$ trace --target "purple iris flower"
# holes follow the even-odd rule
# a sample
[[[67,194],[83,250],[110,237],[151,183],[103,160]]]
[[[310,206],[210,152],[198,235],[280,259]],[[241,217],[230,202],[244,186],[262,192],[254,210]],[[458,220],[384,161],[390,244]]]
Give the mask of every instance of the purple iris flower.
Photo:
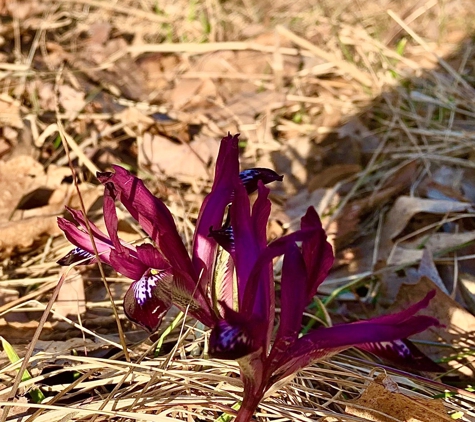
[[[104,202],[104,218],[108,236],[89,222],[96,245],[99,259],[133,281],[124,299],[124,310],[128,318],[152,332],[157,329],[163,316],[174,304],[212,329],[209,344],[209,352],[212,357],[238,360],[245,392],[236,422],[249,421],[262,398],[274,383],[291,375],[314,361],[354,346],[383,355],[401,355],[395,347],[402,348],[400,340],[438,324],[437,319],[415,314],[427,306],[434,292],[402,312],[369,320],[318,329],[299,337],[304,311],[332,267],[334,256],[316,211],[311,206],[301,221],[301,229],[267,244],[266,229],[271,207],[266,184],[283,178],[271,170],[259,168],[239,172],[238,135],[228,135],[221,142],[212,189],[204,201],[199,214],[190,257],[178,233],[172,215],[162,201],[152,195],[141,180],[120,167],[114,165],[114,173],[98,173],[98,179],[105,185]],[[62,217],[58,221],[67,238],[77,247],[59,262],[66,265],[81,259],[88,264],[96,259],[82,212],[70,210],[77,226]],[[149,236],[151,243],[133,246],[121,241],[117,234],[118,221],[115,206],[115,200],[120,201]],[[273,258],[284,255],[279,295],[276,292],[273,274]],[[251,207],[249,194],[257,190],[258,195]],[[280,300],[280,315],[276,316],[276,295]]]
[[[221,317],[215,311],[209,298],[209,286],[213,278],[218,245],[215,240],[208,236],[210,227],[221,225],[228,206],[232,202],[234,187],[230,174],[237,175],[249,194],[257,189],[257,182],[269,183],[283,178],[270,169],[256,168],[239,172],[237,136],[223,138],[217,161],[215,179],[211,192],[205,199],[200,211],[194,238],[191,258],[177,230],[171,213],[162,201],[154,196],[145,186],[141,180],[119,166],[113,166],[114,172],[99,173],[97,177],[104,186],[104,218],[107,234],[100,231],[93,223],[89,222],[100,260],[134,281],[124,297],[124,310],[128,318],[152,333],[156,331],[163,317],[173,304],[184,310],[208,326],[213,327]],[[92,264],[96,259],[84,216],[80,211],[69,209],[76,224],[64,218],[58,218],[58,224],[75,248],[58,262],[62,265],[68,265],[80,261],[84,264]],[[115,205],[116,200],[120,201],[146,232],[152,243],[133,246],[121,241],[118,237],[118,221]]]
[[[244,385],[244,397],[236,421],[248,421],[266,392],[278,381],[288,377],[312,362],[358,344],[363,349],[386,356],[403,356],[409,349],[393,350],[402,345],[398,340],[420,332],[432,325],[439,325],[435,318],[415,314],[427,305],[436,292],[431,292],[422,300],[402,312],[373,319],[318,329],[299,338],[303,313],[333,264],[334,256],[316,211],[311,206],[301,221],[301,229],[266,245],[266,225],[270,210],[269,191],[262,183],[258,182],[258,196],[251,209],[249,199],[244,187],[236,178],[230,225],[224,229],[210,232],[231,256],[235,265],[238,297],[236,307],[223,303],[225,318],[219,321],[212,331],[210,339],[210,355],[219,358],[238,360]],[[280,317],[277,322],[275,314],[275,286],[272,274],[272,259],[280,255],[284,255],[280,288]],[[276,335],[272,335],[277,324]],[[301,241],[301,248],[296,244]]]

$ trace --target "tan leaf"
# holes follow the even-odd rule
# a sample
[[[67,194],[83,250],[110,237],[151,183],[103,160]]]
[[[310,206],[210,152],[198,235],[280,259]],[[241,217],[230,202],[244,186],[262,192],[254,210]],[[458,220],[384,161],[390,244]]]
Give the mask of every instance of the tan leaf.
[[[85,99],[85,93],[76,90],[68,85],[61,85],[59,88],[59,101],[61,105],[67,112],[76,113],[82,110],[86,104]]]
[[[385,229],[389,233],[391,240],[401,233],[415,214],[423,212],[434,214],[444,214],[452,212],[458,212],[465,211],[471,208],[471,205],[465,202],[459,202],[447,200],[436,200],[417,198],[418,197],[400,196],[388,214]]]
[[[379,422],[391,422],[395,420],[407,422],[442,422],[451,420],[447,415],[442,401],[416,397],[412,397],[398,392],[397,385],[391,378],[381,375],[372,381],[360,397],[347,405],[345,410],[348,414],[364,418],[365,420]]]
[[[35,217],[24,220],[4,223],[0,223],[0,257],[4,258],[11,255],[14,250],[28,248],[33,245],[35,241],[39,239],[43,235],[51,236],[52,235],[58,235],[60,232],[56,222],[56,217]]]
[[[1,126],[11,126],[19,129],[23,128],[23,122],[20,115],[20,105],[15,101],[9,97],[3,96],[0,100],[0,122]]]
[[[186,144],[173,142],[161,135],[152,135],[146,132],[143,136],[143,141],[139,148],[139,154],[138,158],[140,165],[151,169],[154,173],[166,175],[170,177],[175,177],[186,178],[190,180],[197,178],[208,179],[209,175],[208,169],[209,165],[215,161],[216,154],[218,149],[216,140],[211,138],[198,136],[192,141]]]

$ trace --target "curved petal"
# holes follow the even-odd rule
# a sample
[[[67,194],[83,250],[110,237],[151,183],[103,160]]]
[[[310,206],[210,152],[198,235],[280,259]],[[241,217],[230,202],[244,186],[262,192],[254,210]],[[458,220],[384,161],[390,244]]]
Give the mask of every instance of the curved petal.
[[[172,216],[170,212],[163,202],[151,194],[151,193],[145,186],[142,180],[134,176],[126,170],[119,166],[113,166],[115,173],[98,173],[97,177],[102,184],[112,183],[118,198],[131,214],[139,223],[146,233],[149,235],[172,266],[178,266],[184,269],[190,274],[194,273],[187,251],[178,233]]]
[[[86,224],[86,219],[82,211],[73,209],[69,207],[65,207],[72,216],[74,220],[78,223],[80,227],[86,231],[88,225],[94,237],[94,238],[102,241],[106,243],[110,243],[110,239],[90,220],[87,221],[90,224]]]
[[[149,267],[145,265],[135,257],[130,254],[128,250],[124,247],[125,251],[119,251],[112,249],[110,253],[110,264],[114,269],[114,270],[130,279],[135,280],[139,279],[149,268]]]
[[[282,237],[270,243],[265,249],[261,251],[252,270],[244,293],[243,308],[243,313],[248,313],[252,312],[252,308],[260,280],[261,272],[265,266],[269,266],[274,258],[285,253],[289,245],[293,243],[308,240],[315,234],[315,228],[307,228],[298,230],[288,235]]]
[[[417,311],[426,306],[435,293],[431,291],[423,300],[402,312],[384,316],[365,321],[360,321],[316,330],[297,340],[283,355],[279,362],[274,362],[275,378],[280,379],[297,371],[311,362],[345,349],[360,344],[391,341],[408,337],[423,331],[431,326],[439,325],[438,319],[424,315],[418,316],[414,315]]]
[[[261,271],[259,271],[259,285],[257,285],[253,296],[244,297],[247,287],[249,281],[249,277],[257,261],[261,251],[266,246],[262,244],[262,233],[265,233],[267,221],[262,221],[262,218],[266,218],[265,210],[260,210],[266,206],[267,200],[268,189],[264,187],[256,202],[259,202],[259,207],[254,207],[255,217],[251,217],[250,201],[247,193],[243,185],[239,181],[236,183],[231,213],[231,223],[233,228],[235,249],[235,264],[237,277],[239,301],[239,310],[243,308],[245,299],[249,301],[246,305],[251,313],[254,309],[254,303],[258,303],[257,295],[258,291],[262,294],[261,287],[264,282],[261,277],[266,271],[266,266],[261,267]],[[258,224],[264,224],[264,229],[260,228]],[[269,282],[267,280],[265,289],[268,290],[267,286]]]
[[[261,181],[265,185],[272,182],[277,181],[283,181],[283,176],[279,175],[274,171],[270,169],[266,168],[252,168],[250,169],[244,170],[239,173],[239,176],[246,189],[247,193],[250,194],[254,192],[258,189],[258,182]]]
[[[209,355],[216,358],[233,360],[239,359],[252,353],[263,347],[262,336],[257,335],[258,332],[267,329],[266,325],[262,320],[258,320],[252,317],[246,317],[241,314],[230,309],[224,304],[223,305],[225,312],[225,319],[218,321],[211,333],[209,345]]]
[[[80,229],[74,224],[63,218],[58,218],[57,220],[59,228],[63,231],[67,239],[74,245],[92,255],[95,253],[88,233]],[[112,245],[110,241],[106,242],[98,238],[94,238],[97,250],[100,256],[101,262],[110,265],[110,252]],[[103,239],[106,239],[105,235],[101,235]]]
[[[124,312],[128,318],[152,333],[157,330],[163,317],[171,306],[171,299],[164,286],[171,282],[172,276],[170,273],[165,271],[157,272],[152,271],[145,274],[131,285],[124,298]]]
[[[232,136],[229,134],[221,140],[220,148],[216,164],[215,177],[211,192],[206,196],[201,207],[196,227],[193,243],[193,253],[192,260],[196,273],[200,275],[200,283],[203,289],[211,282],[216,255],[218,246],[215,240],[208,236],[210,228],[219,228],[222,226],[224,214],[227,207],[231,201],[235,184],[234,179],[238,177],[239,169],[239,161],[238,140],[239,134]]]
[[[371,353],[387,361],[396,365],[400,368],[407,369],[411,371],[438,372],[444,372],[447,370],[433,361],[423,353],[408,339],[398,339],[398,340],[382,342],[359,344],[357,348]]]
[[[167,260],[163,256],[152,244],[148,244],[137,245],[136,249],[137,257],[142,263],[150,268],[158,270],[170,269],[171,267]]]
[[[288,248],[284,256],[282,271],[280,300],[281,306],[279,329],[275,341],[276,343],[285,338],[286,340],[292,342],[296,340],[301,327],[302,317],[307,302],[306,288],[307,274],[304,260],[298,247],[295,243],[291,243]]]
[[[61,258],[56,262],[62,266],[68,266],[79,262],[83,265],[87,265],[95,263],[96,259],[95,255],[79,247],[76,247]]]
[[[319,216],[313,207],[309,207],[306,214],[301,220],[301,229],[311,228],[315,229],[315,235],[302,243],[302,253],[307,268],[308,278],[307,289],[306,287],[307,304],[317,292],[319,285],[323,282],[332,266],[334,259],[333,251],[331,245],[328,243],[326,234],[322,226]]]

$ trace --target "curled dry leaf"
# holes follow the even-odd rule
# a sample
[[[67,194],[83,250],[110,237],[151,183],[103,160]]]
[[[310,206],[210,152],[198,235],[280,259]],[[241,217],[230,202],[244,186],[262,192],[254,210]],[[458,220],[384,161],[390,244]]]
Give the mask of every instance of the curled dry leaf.
[[[425,233],[415,239],[411,237],[410,242],[398,243],[395,240],[406,228],[413,217],[420,213],[443,215],[459,212],[470,211],[474,208],[470,203],[447,200],[439,200],[425,199],[414,197],[402,196],[398,198],[386,217],[382,232],[378,259],[383,262],[393,265],[400,265],[415,262],[421,259],[423,254],[422,247],[428,248],[433,254],[449,251],[455,249],[461,245],[474,239],[475,232],[459,233],[434,233],[429,236]]]
[[[460,202],[448,200],[434,200],[405,196],[401,196],[396,201],[396,202],[388,214],[385,228],[392,240],[399,235],[407,225],[413,216],[414,216],[418,213],[445,214],[453,212],[459,212],[466,211],[472,208],[471,204],[464,202]]]
[[[451,421],[444,408],[442,401],[438,400],[433,400],[425,398],[413,397],[400,393],[396,382],[389,377],[380,375],[370,384],[359,398],[347,405],[345,410],[348,414],[361,417],[368,421],[383,422],[390,422],[396,420],[408,422],[438,422]]]

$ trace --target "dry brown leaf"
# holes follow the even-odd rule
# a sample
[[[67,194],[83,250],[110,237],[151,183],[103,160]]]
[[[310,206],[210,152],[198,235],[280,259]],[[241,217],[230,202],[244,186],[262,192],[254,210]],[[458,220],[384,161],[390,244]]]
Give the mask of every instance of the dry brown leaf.
[[[308,207],[313,206],[321,214],[327,209],[329,205],[333,206],[337,204],[339,198],[338,194],[333,196],[333,189],[326,189],[322,188],[311,191],[307,190],[303,190],[297,194],[289,198],[286,203],[285,210],[286,214],[292,219],[300,219],[307,211]],[[332,195],[332,204],[328,204],[328,200]]]
[[[415,214],[423,212],[434,214],[445,214],[453,212],[460,212],[469,210],[472,206],[464,202],[460,202],[445,200],[436,200],[417,198],[418,197],[401,196],[396,201],[396,202],[388,214],[385,226],[385,230],[389,235],[392,240],[401,233]]]
[[[321,172],[317,174],[309,181],[308,186],[308,190],[312,191],[319,188],[331,187],[335,185],[339,182],[348,178],[363,170],[359,164],[337,164],[325,168]]]
[[[11,126],[19,129],[23,128],[23,123],[22,119],[20,115],[20,105],[18,102],[7,96],[3,95],[0,99],[0,126]]]
[[[475,231],[463,233],[437,233],[431,234],[428,238],[425,234],[410,242],[408,241],[396,245],[390,254],[387,260],[387,264],[392,265],[404,265],[419,261],[423,257],[423,252],[420,248],[421,244],[433,254],[447,253],[465,244],[475,240]]]
[[[163,136],[146,133],[143,136],[143,141],[139,148],[139,153],[138,157],[139,165],[149,169],[156,174],[162,174],[171,177],[176,177],[192,180],[197,178],[204,179],[209,179],[209,174],[208,167],[215,162],[218,147],[217,140],[202,136],[197,136],[194,140],[189,143],[175,143]]]
[[[393,380],[386,376],[380,375],[372,381],[360,397],[347,405],[345,410],[348,414],[361,417],[369,421],[380,422],[393,422],[395,418],[397,421],[411,422],[442,422],[451,420],[447,415],[442,401],[416,397],[411,397],[399,392],[397,385]]]
[[[75,205],[79,208],[76,190],[72,185],[61,184],[65,177],[70,175],[70,170],[67,168],[50,165],[46,174],[42,165],[29,156],[18,156],[7,162],[0,162],[0,184],[2,188],[0,192],[0,257],[8,257],[17,249],[27,249],[43,236],[56,235],[60,233],[56,223],[56,216],[64,212],[64,205]],[[84,182],[80,187],[87,209],[97,201],[101,190]]]
[[[452,187],[439,183],[431,178],[426,178],[423,183],[419,186],[419,191],[421,195],[431,199],[442,200],[448,200],[464,202],[471,202],[462,195],[459,191]]]
[[[25,220],[3,223],[0,224],[0,257],[3,258],[10,256],[15,249],[23,249],[31,247],[40,237],[44,235],[49,236],[61,234],[57,224],[56,217],[34,217]]]
[[[38,340],[35,344],[35,353],[39,352],[43,352],[48,353],[55,356],[60,355],[66,355],[73,351],[82,351],[86,350],[89,352],[103,347],[105,343],[102,342],[98,337],[93,340],[88,338],[69,338],[62,341],[50,341]]]
[[[66,112],[72,113],[72,114],[80,112],[86,104],[85,97],[85,93],[81,91],[78,91],[68,85],[61,85],[59,88],[59,102]]]
[[[98,44],[100,45],[106,43],[109,39],[110,34],[112,27],[110,23],[105,21],[98,21],[91,24],[88,31],[89,35],[88,40],[89,44]]]
[[[7,221],[24,195],[39,187],[38,182],[38,178],[44,175],[44,170],[40,163],[28,156],[19,156],[7,162],[0,162],[0,185],[2,188],[0,191],[0,221]]]
[[[179,109],[183,108],[188,105],[192,100],[194,96],[198,95],[199,92],[204,83],[203,79],[181,78],[175,85],[174,89],[170,93],[169,101],[174,105],[174,108]]]

